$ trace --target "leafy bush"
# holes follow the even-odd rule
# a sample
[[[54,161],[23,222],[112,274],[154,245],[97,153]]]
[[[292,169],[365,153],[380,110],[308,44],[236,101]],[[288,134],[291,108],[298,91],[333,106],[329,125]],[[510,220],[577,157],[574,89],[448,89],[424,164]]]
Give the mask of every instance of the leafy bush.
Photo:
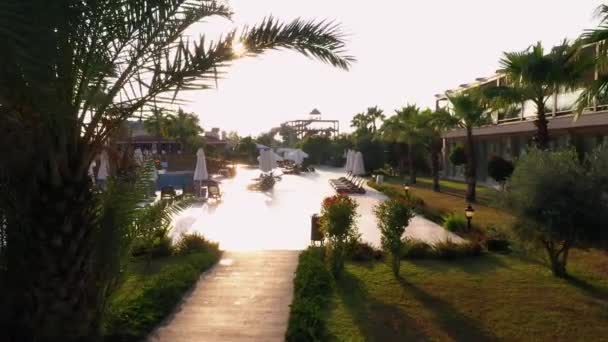
[[[409,220],[413,217],[413,213],[410,207],[405,203],[397,199],[388,199],[377,205],[373,210],[378,222],[378,228],[381,233],[381,241],[382,247],[385,252],[390,252],[392,256],[392,268],[394,275],[398,276],[399,274],[401,255],[403,247],[402,237],[405,230],[409,223]]]
[[[468,227],[466,218],[464,216],[452,213],[444,217],[443,227],[451,232],[457,233],[461,233],[466,232]]]
[[[461,145],[456,145],[451,151],[449,157],[450,162],[454,165],[457,166],[462,165],[466,163],[466,153],[464,147]]]
[[[358,239],[358,235],[355,224],[355,219],[357,215],[356,210],[358,206],[354,200],[347,196],[339,195],[324,198],[320,219],[321,228],[325,237],[330,241],[327,245],[327,260],[334,275],[339,277],[344,267],[344,262],[347,244],[350,241]]]
[[[504,183],[512,174],[514,170],[514,164],[510,161],[508,161],[499,156],[492,156],[488,163],[488,174],[497,182],[504,185]]]
[[[588,159],[587,164],[583,165],[579,162],[577,153],[573,150],[551,152],[532,149],[519,159],[516,169],[511,178],[512,190],[506,195],[513,211],[520,220],[519,224],[515,226],[517,232],[523,240],[536,241],[546,250],[554,275],[562,277],[567,275],[566,267],[569,250],[573,245],[583,241],[592,241],[600,236],[597,231],[602,227],[601,220],[608,206],[603,198],[602,190],[595,177],[591,176],[589,171],[596,168],[601,158]],[[608,152],[608,150],[599,150],[600,155]],[[599,171],[605,174],[608,170]]]
[[[432,246],[427,243],[423,241],[412,239],[406,239],[403,245],[402,254],[401,254],[403,258],[419,259],[424,258],[431,258],[436,257],[435,251]]]
[[[199,278],[200,273],[208,269],[218,261],[220,253],[218,249],[210,249],[204,252],[172,257],[155,261],[164,264],[157,273],[138,275],[132,270],[127,270],[127,280],[134,279],[123,287],[119,287],[115,295],[110,301],[108,311],[103,324],[105,341],[136,341],[143,340],[165,317],[170,314],[177,303],[181,300],[183,295]]]
[[[172,243],[168,237],[174,215],[180,212],[188,206],[192,201],[192,199],[179,199],[169,199],[161,200],[147,207],[140,209],[135,220],[135,227],[134,240],[131,249],[132,255],[137,256],[150,253],[161,256],[170,255],[169,251]]]
[[[286,336],[286,341],[320,341],[324,339],[325,331],[325,325],[323,317],[323,313],[326,308],[330,298],[331,286],[331,276],[324,264],[322,256],[323,251],[318,248],[311,247],[300,254],[298,266],[296,270],[294,281],[294,297],[290,309],[290,314]]]
[[[508,234],[502,229],[497,226],[491,225],[486,230],[486,234],[485,245],[488,251],[497,252],[510,252],[510,243]]]
[[[177,254],[183,255],[198,252],[204,251],[210,249],[218,249],[218,243],[213,243],[204,238],[201,234],[195,233],[189,234],[182,234],[180,238],[175,247]]]
[[[165,236],[154,240],[149,250],[150,256],[157,258],[160,257],[167,257],[172,255],[174,251],[172,240],[167,236]]]
[[[435,243],[433,247],[437,257],[442,258],[448,259],[452,259],[460,257],[468,257],[477,256],[481,255],[482,251],[482,247],[479,243],[475,242],[456,243],[450,240],[446,240],[446,241]]]
[[[364,262],[382,259],[383,255],[382,251],[375,248],[368,243],[358,241],[349,247],[348,255],[353,261]]]

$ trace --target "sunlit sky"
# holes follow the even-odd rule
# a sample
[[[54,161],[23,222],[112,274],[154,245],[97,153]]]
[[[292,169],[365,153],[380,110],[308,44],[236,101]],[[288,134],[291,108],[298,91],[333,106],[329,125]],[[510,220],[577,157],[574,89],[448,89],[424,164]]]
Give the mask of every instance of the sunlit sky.
[[[371,106],[377,105],[390,115],[394,109],[411,102],[423,106],[434,106],[434,95],[480,77],[492,75],[497,68],[503,51],[521,50],[538,40],[549,46],[555,45],[565,38],[575,38],[586,29],[594,27],[597,22],[593,15],[601,0],[390,0],[363,1],[333,0],[233,0],[229,2],[235,13],[232,22],[224,20],[213,20],[194,26],[191,35],[205,34],[210,38],[242,24],[254,24],[270,14],[287,21],[296,18],[334,20],[341,23],[344,31],[349,34],[348,51],[358,59],[350,71],[343,71],[288,51],[273,52],[260,57],[237,61],[219,83],[217,89],[187,93],[184,97],[190,101],[185,108],[198,114],[205,129],[217,127],[227,131],[237,131],[240,135],[258,134],[289,120],[306,118],[313,108],[319,108],[324,119],[339,119],[341,131],[348,131],[351,117]]]

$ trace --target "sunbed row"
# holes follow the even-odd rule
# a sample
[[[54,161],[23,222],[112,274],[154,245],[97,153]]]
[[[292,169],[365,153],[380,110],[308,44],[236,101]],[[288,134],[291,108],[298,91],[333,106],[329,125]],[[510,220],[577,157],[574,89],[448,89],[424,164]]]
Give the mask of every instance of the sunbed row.
[[[354,175],[352,173],[348,173],[346,177],[341,177],[337,179],[330,179],[329,181],[333,188],[339,193],[365,193],[363,186],[365,179]]]

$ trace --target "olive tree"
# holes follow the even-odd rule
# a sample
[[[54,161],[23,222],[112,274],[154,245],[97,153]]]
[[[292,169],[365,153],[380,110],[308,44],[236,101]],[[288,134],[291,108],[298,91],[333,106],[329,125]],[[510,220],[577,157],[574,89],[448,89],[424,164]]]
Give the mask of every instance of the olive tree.
[[[588,241],[597,234],[600,227],[599,215],[607,209],[605,199],[602,201],[602,191],[595,185],[596,181],[589,175],[589,171],[600,165],[593,161],[590,168],[580,163],[576,152],[572,150],[549,152],[534,148],[519,159],[511,179],[512,191],[506,195],[513,210],[519,220],[516,230],[523,239],[539,243],[546,251],[554,276],[563,277],[567,275],[567,262],[570,249],[578,243]],[[603,169],[604,175],[608,169]]]

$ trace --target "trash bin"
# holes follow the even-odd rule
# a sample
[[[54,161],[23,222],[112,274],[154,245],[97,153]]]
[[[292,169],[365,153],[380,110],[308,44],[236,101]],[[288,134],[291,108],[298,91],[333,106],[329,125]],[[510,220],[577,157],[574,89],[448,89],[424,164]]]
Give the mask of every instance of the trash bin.
[[[376,183],[379,184],[383,183],[384,175],[376,175]]]

